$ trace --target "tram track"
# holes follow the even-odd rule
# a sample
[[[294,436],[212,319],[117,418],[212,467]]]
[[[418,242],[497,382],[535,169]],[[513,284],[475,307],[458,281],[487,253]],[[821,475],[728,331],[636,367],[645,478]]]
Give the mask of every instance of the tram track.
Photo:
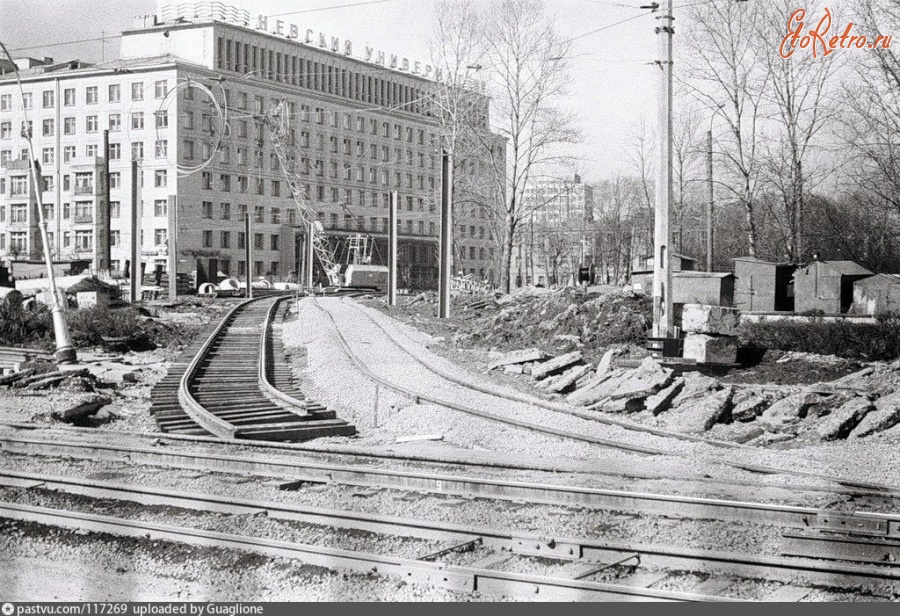
[[[264,554],[285,556],[334,570],[372,571],[463,592],[546,594],[562,599],[673,600],[729,600],[728,588],[743,579],[776,581],[799,587],[830,586],[845,588],[900,582],[900,572],[894,567],[825,561],[820,559],[753,556],[727,552],[642,544],[621,544],[575,538],[553,538],[484,526],[471,526],[251,500],[35,474],[2,472],[0,476],[0,490],[19,489],[64,493],[86,499],[85,508],[93,501],[122,501],[229,516],[264,515],[270,519],[441,542],[438,549],[413,559],[316,545],[299,545],[257,536],[235,536],[194,528],[164,526],[141,520],[98,516],[83,510],[0,502],[0,517],[53,526],[206,546],[244,549]],[[556,562],[545,575],[525,574],[486,568],[511,558],[542,559]],[[687,572],[700,572],[705,580],[688,592],[649,588],[667,578],[683,576]],[[591,582],[591,576],[614,574],[613,581]]]
[[[277,365],[272,356],[272,324],[280,303],[290,298],[283,296],[269,296],[242,302],[230,310],[195,347],[185,351],[188,360],[173,364],[173,369],[153,388],[151,411],[162,431],[184,434],[211,434],[220,438],[287,441],[300,441],[325,436],[353,435],[356,431],[353,426],[337,418],[335,412],[303,398],[299,392],[289,393],[284,390],[286,379],[281,378],[281,388],[274,386],[270,378],[283,377],[284,366]]]

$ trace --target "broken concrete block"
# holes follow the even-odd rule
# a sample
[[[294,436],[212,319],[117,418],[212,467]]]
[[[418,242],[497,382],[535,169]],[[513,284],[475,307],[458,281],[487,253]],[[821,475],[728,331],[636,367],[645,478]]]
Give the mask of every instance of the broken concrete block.
[[[736,394],[733,402],[732,419],[737,422],[748,422],[752,421],[762,414],[770,404],[771,400],[767,396],[759,394],[753,393],[749,396],[743,396],[739,401]]]
[[[871,402],[866,397],[857,397],[846,402],[819,421],[816,429],[819,436],[825,440],[832,440],[846,438],[867,414],[874,408]]]
[[[711,432],[710,436],[719,440],[727,440],[742,444],[746,443],[761,436],[765,433],[764,429],[755,423],[741,423],[736,422],[728,424],[718,424],[711,428]]]
[[[615,400],[606,399],[591,407],[593,409],[597,409],[609,412],[639,412],[645,409],[645,398],[639,397],[637,398],[622,398]]]
[[[488,364],[488,369],[491,370],[508,365],[521,364],[534,361],[539,361],[545,358],[545,354],[536,348],[519,350],[504,354],[499,358],[492,361]]]
[[[504,366],[504,372],[511,374],[523,374],[524,368],[521,364],[516,364],[512,365],[508,365]]]
[[[92,415],[111,402],[110,398],[96,394],[83,394],[74,396],[65,409],[61,411],[52,413],[54,417],[63,421],[77,424],[85,420],[88,416]]]
[[[736,336],[740,320],[739,313],[736,309],[727,307],[695,304],[684,304],[682,314],[682,331],[689,333],[718,334],[719,335]]]
[[[616,388],[619,379],[625,376],[625,370],[615,370],[604,375],[595,377],[584,386],[571,394],[566,399],[568,402],[575,405],[586,406],[596,403],[603,399],[608,398],[610,393]]]
[[[25,387],[26,389],[33,390],[40,390],[49,388],[61,382],[68,377],[66,374],[58,373],[54,374],[52,373],[48,375],[39,375],[42,377],[36,380],[31,380]]]
[[[900,392],[881,397],[873,403],[874,409],[866,415],[859,423],[852,432],[852,437],[865,437],[891,428],[900,422]]]
[[[628,374],[625,379],[621,380],[615,390],[610,393],[610,399],[646,397],[654,394],[668,386],[673,381],[673,371],[662,367],[657,361],[648,357],[643,360],[639,366]]]
[[[737,356],[738,338],[730,336],[715,336],[704,334],[692,333],[685,336],[683,350],[683,358],[694,360],[699,363],[712,364],[732,364],[736,362]]]
[[[761,414],[759,421],[771,429],[775,430],[797,422],[806,417],[809,408],[818,401],[818,396],[805,392],[790,395],[776,402]]]
[[[676,377],[669,386],[645,399],[644,408],[649,411],[654,415],[658,415],[671,407],[673,401],[681,391],[686,383],[683,377]]]
[[[605,352],[599,361],[596,373],[599,376],[608,373],[611,369],[613,357],[620,352],[616,349],[610,349]]]
[[[546,387],[547,391],[555,393],[562,393],[575,385],[576,381],[590,371],[590,366],[586,365],[574,366],[557,377],[555,377],[552,383]]]
[[[539,380],[581,361],[582,357],[581,351],[575,351],[561,356],[556,357],[533,367],[531,373],[534,378]]]
[[[696,399],[689,404],[681,406],[668,422],[669,428],[681,433],[701,433],[707,431],[715,424],[721,421],[727,421],[730,416],[731,402],[734,391],[732,386],[727,386],[721,390],[712,392],[702,397]]]
[[[673,402],[672,407],[678,407],[690,400],[704,395],[720,388],[720,384],[717,379],[702,374],[698,372],[688,372],[683,375],[684,383],[684,387]]]

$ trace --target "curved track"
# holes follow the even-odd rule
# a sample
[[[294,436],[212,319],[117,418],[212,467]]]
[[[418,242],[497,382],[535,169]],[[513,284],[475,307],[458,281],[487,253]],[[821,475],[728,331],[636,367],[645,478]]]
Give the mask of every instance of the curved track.
[[[246,301],[233,308],[207,335],[200,337],[199,348],[187,348],[182,355],[191,359],[187,362],[175,362],[167,375],[153,389],[151,411],[162,431],[194,435],[211,434],[220,438],[287,441],[300,441],[325,436],[353,435],[356,428],[337,418],[334,412],[304,398],[300,392],[287,390],[290,386],[290,369],[275,361],[272,337],[273,323],[281,305],[289,297],[267,297]]]
[[[327,316],[333,325],[343,349],[352,362],[370,379],[389,389],[415,400],[423,400],[457,411],[513,426],[560,437],[628,452],[649,455],[667,455],[683,457],[685,455],[672,451],[609,439],[595,437],[558,430],[545,426],[512,419],[434,396],[390,381],[372,372],[354,352],[341,332],[332,314],[318,303],[317,299],[312,299],[313,305]],[[424,360],[415,353],[394,333],[389,331],[358,306],[353,306],[357,312],[372,322],[390,341],[427,370],[457,386],[496,397],[504,401],[511,401],[535,405],[551,411],[562,412],[569,415],[581,415],[580,411],[545,402],[540,403],[537,399],[519,394],[509,394],[487,387],[480,386],[439,369]],[[765,474],[779,474],[823,480],[852,488],[858,488],[896,494],[900,493],[900,486],[861,481],[821,473],[739,462],[721,458],[716,463],[742,470]],[[629,424],[620,427],[641,431],[665,437],[674,435],[650,429],[643,430],[639,427]],[[715,441],[707,444],[717,445]]]

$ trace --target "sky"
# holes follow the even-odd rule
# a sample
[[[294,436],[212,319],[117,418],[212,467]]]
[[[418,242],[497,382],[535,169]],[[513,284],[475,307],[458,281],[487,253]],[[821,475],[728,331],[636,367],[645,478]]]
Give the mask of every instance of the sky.
[[[657,84],[658,68],[652,64],[657,58],[656,16],[638,9],[644,0],[554,0],[546,4],[560,35],[574,40],[569,65],[571,84],[565,106],[575,112],[577,125],[583,135],[583,143],[573,149],[578,169],[587,181],[599,181],[620,173],[630,173],[634,170],[627,154],[631,136],[642,119],[651,127],[656,124]],[[157,0],[0,0],[0,38],[15,55],[50,56],[58,62],[75,58],[93,62],[118,55],[118,39],[62,45],[47,45],[105,36],[114,37],[131,26],[133,16],[156,13]],[[311,0],[307,1],[229,0],[224,3],[248,10],[252,16],[292,13],[279,18],[298,25],[302,33],[307,28],[354,42],[354,54],[358,56],[368,42],[378,49],[427,63],[430,57],[428,42],[434,18],[434,0]],[[676,44],[684,32],[676,10]]]

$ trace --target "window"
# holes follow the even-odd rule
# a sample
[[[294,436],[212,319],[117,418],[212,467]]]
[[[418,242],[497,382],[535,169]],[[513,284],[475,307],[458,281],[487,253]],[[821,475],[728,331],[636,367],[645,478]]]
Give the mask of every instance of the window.
[[[119,201],[111,201],[109,208],[111,218],[119,218],[121,214],[121,205]]]
[[[109,128],[110,132],[117,132],[121,130],[121,115],[117,113],[109,115]]]
[[[246,236],[245,232],[237,232],[237,249],[244,249],[246,246]],[[243,264],[240,261],[239,264]]]
[[[63,218],[66,219],[70,219],[71,217],[71,204],[67,202],[63,203]]]
[[[254,236],[254,249],[262,250],[264,246],[264,235],[260,233],[256,233]]]
[[[10,232],[10,243],[9,250],[14,253],[18,253],[27,252],[27,232]]]
[[[11,122],[2,122],[0,125],[0,139],[11,139]]]
[[[261,223],[265,223],[264,216],[264,206],[255,206],[254,211],[254,222]]]
[[[44,119],[42,122],[42,136],[53,136],[55,127],[53,119]]]
[[[55,148],[51,147],[47,147],[42,149],[42,163],[45,165],[52,165],[55,161]]]
[[[96,86],[86,87],[86,104],[96,104],[99,102],[98,91],[98,87]]]
[[[165,187],[167,186],[167,170],[154,170],[154,186],[158,188]]]
[[[155,117],[155,125],[157,129],[163,129],[168,128],[168,114],[164,111],[158,111],[154,113]]]
[[[230,203],[221,203],[220,208],[221,206],[221,218],[224,220],[231,220],[231,210]]]
[[[212,219],[213,215],[213,203],[209,201],[202,201],[202,217],[205,219]]]
[[[112,230],[110,233],[110,245],[114,247],[121,245],[121,232],[117,230]]]
[[[14,177],[10,179],[11,196],[23,196],[28,194],[28,180],[27,176],[21,176],[17,177]]]
[[[272,208],[271,213],[271,220],[272,224],[280,224],[281,220],[280,212],[280,208]]]
[[[275,197],[279,197],[280,195],[280,181],[274,180],[273,179],[271,183],[272,193],[271,191],[271,196]]]
[[[55,105],[55,92],[51,90],[43,91],[42,96],[42,102],[43,108],[53,108]]]
[[[238,185],[240,193],[247,193],[248,189],[248,180],[247,176],[238,176]]]
[[[112,84],[108,86],[108,101],[111,103],[116,103],[120,102],[121,98],[121,88],[120,84]]]
[[[11,94],[4,94],[0,96],[0,111],[7,111],[11,110]]]
[[[167,199],[158,199],[154,201],[154,216],[159,217],[163,217],[167,216]]]
[[[157,140],[155,143],[155,154],[156,158],[165,158],[168,156],[167,147],[167,140]]]
[[[97,156],[99,146],[96,144],[87,144],[85,148],[86,157],[91,158]]]
[[[206,190],[212,190],[212,173],[207,171],[202,171],[202,188]]]
[[[131,115],[131,128],[137,130],[144,129],[144,114],[141,112],[133,112]]]
[[[14,204],[10,206],[10,223],[14,224],[19,223],[27,223],[27,204]]]
[[[75,232],[75,248],[76,252],[88,252],[93,250],[93,230],[79,230]]]
[[[194,143],[192,140],[184,139],[182,143],[182,155],[184,159],[190,160],[194,158]]]
[[[47,176],[43,176],[42,180],[43,184],[43,191],[49,191],[54,190],[55,184],[54,176],[51,175]],[[47,207],[53,207],[52,206]]]
[[[31,109],[32,107],[32,94],[30,93],[24,93],[23,96],[23,108],[26,109]]]
[[[167,95],[167,80],[162,80],[160,81],[156,81],[154,85],[155,95],[155,99],[164,99]]]
[[[143,160],[144,156],[143,142],[132,142],[132,160]]]
[[[270,242],[271,250],[275,251],[279,250],[279,241],[280,237],[277,235],[271,235],[270,238]]]
[[[231,232],[227,231],[222,231],[220,237],[221,248],[230,248]]]
[[[144,90],[143,83],[137,82],[139,83],[131,83],[131,91],[132,95],[131,97],[133,101],[142,101],[144,98]]]
[[[97,132],[98,128],[98,116],[94,115],[89,115],[91,116],[86,116],[86,132],[93,133]]]
[[[231,176],[228,174],[220,174],[220,179],[221,191],[226,192],[231,192]]]
[[[213,238],[213,232],[210,230],[203,230],[203,248],[212,248]]]
[[[167,229],[155,229],[154,234],[154,246],[160,246],[167,244]]]
[[[190,130],[194,128],[194,113],[190,111],[185,111],[182,117],[182,124],[183,128]]]

